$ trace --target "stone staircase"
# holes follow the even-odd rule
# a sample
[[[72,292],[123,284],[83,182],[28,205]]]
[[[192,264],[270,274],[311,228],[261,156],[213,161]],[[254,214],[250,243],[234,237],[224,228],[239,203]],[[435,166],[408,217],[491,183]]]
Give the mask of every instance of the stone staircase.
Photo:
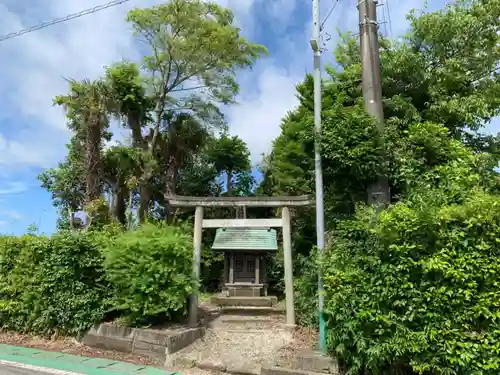
[[[212,298],[211,304],[217,306],[201,323],[207,328],[205,336],[186,348],[176,353],[164,363],[166,368],[173,370],[182,370],[191,367],[195,367],[215,373],[225,372],[230,374],[249,375],[306,375],[339,374],[336,361],[332,359],[313,352],[306,351],[285,359],[278,353],[293,342],[293,327],[288,327],[285,323],[285,311],[277,306],[277,298],[272,296],[266,297],[234,297],[218,296]]]
[[[219,307],[219,316],[213,320],[207,323],[207,327],[216,330],[266,330],[280,328],[285,328],[284,321],[284,311],[277,306],[277,297],[214,297],[211,302],[215,305]]]
[[[284,311],[276,306],[277,302],[276,297],[231,297],[219,296],[212,299],[211,304],[217,306],[217,314],[213,311],[201,322],[207,329],[204,337],[188,347],[176,353],[166,362],[165,367],[177,370],[188,367],[193,366],[214,372],[255,375],[259,374],[263,365],[267,365],[271,358],[284,346],[291,342],[292,334],[286,328],[284,322]]]

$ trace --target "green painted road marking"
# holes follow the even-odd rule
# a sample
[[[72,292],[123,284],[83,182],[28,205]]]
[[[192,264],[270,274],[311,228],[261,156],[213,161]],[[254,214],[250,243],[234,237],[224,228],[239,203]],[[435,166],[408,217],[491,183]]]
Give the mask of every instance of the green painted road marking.
[[[169,372],[159,369],[147,366],[134,365],[134,364],[105,359],[84,357],[61,353],[44,351],[37,349],[18,347],[0,344],[0,360],[24,364],[46,368],[88,375],[180,375],[179,373]]]

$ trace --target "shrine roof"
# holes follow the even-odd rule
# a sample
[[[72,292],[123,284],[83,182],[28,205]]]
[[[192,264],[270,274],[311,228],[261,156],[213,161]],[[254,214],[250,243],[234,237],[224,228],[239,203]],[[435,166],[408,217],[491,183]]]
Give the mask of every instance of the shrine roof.
[[[215,238],[212,247],[213,250],[223,250],[227,251],[234,250],[259,250],[276,251],[278,248],[276,230],[263,228],[262,229],[238,228],[221,228],[217,229]]]

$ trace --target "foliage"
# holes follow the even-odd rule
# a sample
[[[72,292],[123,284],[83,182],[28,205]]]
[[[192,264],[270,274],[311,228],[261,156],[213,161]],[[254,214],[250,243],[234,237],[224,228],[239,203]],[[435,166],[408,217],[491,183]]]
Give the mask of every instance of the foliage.
[[[493,194],[498,191],[496,178],[483,155],[471,153],[463,145],[456,150],[463,155],[462,159],[438,166],[421,176],[406,199],[397,203],[377,217],[372,208],[360,209],[356,217],[338,223],[332,248],[328,251],[324,263],[327,320],[330,349],[342,357],[353,375],[362,370],[375,374],[382,374],[411,367],[416,373],[449,374],[497,374],[500,364],[497,345],[500,329],[496,321],[498,313],[498,264],[492,260],[498,257],[498,233],[500,222],[500,196]]]
[[[56,97],[55,102],[65,107],[72,138],[69,143],[67,158],[56,168],[43,172],[40,177],[42,186],[51,192],[54,204],[58,207],[68,226],[74,229],[81,227],[74,214],[96,199],[106,196],[112,221],[117,221],[127,228],[132,228],[137,218],[141,224],[151,217],[167,219],[171,223],[179,214],[169,206],[168,199],[179,192],[190,195],[205,193],[220,195],[221,191],[217,187],[217,179],[222,172],[232,168],[237,173],[242,173],[242,185],[253,188],[253,180],[246,178],[250,167],[248,151],[240,139],[240,149],[230,150],[231,160],[238,160],[238,166],[224,164],[209,149],[222,139],[218,134],[228,128],[219,107],[223,104],[232,104],[240,88],[235,78],[238,70],[250,68],[260,56],[267,54],[267,50],[262,46],[249,41],[242,36],[231,11],[215,3],[197,0],[174,0],[161,5],[130,11],[127,18],[138,40],[145,42],[141,61],[119,61],[106,68],[102,78],[92,81],[69,80],[69,94]],[[111,147],[108,143],[113,135],[107,126],[112,119],[119,119],[124,129],[124,142]]]
[[[105,300],[108,296],[108,285],[104,275],[99,246],[100,238],[93,233],[74,233],[67,231],[56,234],[50,238],[41,236],[27,235],[20,237],[0,237],[0,327],[18,331],[45,335],[56,334],[77,334],[85,331],[105,314]]]
[[[354,35],[342,35],[335,54],[337,66],[328,68],[322,91],[322,157],[325,192],[325,220],[334,240],[323,263],[317,263],[313,253],[301,267],[296,283],[298,320],[303,324],[316,324],[316,268],[324,266],[330,350],[344,358],[351,374],[389,374],[408,369],[427,374],[498,374],[498,310],[495,273],[498,191],[498,135],[484,135],[482,128],[500,112],[499,92],[500,32],[500,1],[459,1],[438,12],[410,13],[411,28],[406,36],[395,42],[381,38],[382,89],[385,121],[385,152],[381,153],[376,142],[374,122],[365,112],[362,98],[360,49]],[[314,193],[313,81],[310,75],[297,88],[298,106],[282,119],[281,130],[263,164],[264,180],[258,190],[268,195]],[[367,189],[381,170],[388,177],[391,188],[393,206],[379,218],[369,209],[360,209],[367,201]],[[294,253],[308,255],[315,240],[313,211],[304,210],[294,221]],[[474,225],[477,221],[485,231]]]
[[[433,142],[455,139],[481,152],[485,151],[497,156],[497,137],[481,134],[481,130],[492,118],[500,113],[498,64],[500,60],[499,37],[500,27],[496,18],[500,12],[499,1],[460,1],[441,11],[420,14],[416,12],[410,13],[411,30],[401,41],[381,40],[382,87],[386,132],[387,157],[382,159],[375,140],[373,120],[367,117],[363,107],[361,83],[361,61],[358,41],[353,35],[343,35],[335,53],[338,68],[328,67],[322,90],[322,118],[323,122],[322,151],[327,218],[353,214],[356,204],[368,201],[366,191],[379,171],[384,171],[390,180],[393,201],[400,199],[407,191],[412,178],[438,163],[443,163],[454,158],[453,154],[426,155],[426,148],[440,149]],[[271,153],[266,159],[266,172],[264,184],[274,194],[302,194],[314,191],[313,86],[312,77],[308,75],[297,87],[299,106],[284,117],[281,127],[281,134],[275,139]],[[421,148],[413,153],[410,136],[419,132]]]
[[[296,313],[297,325],[308,327],[318,327],[319,322],[318,305],[318,266],[319,260],[315,251],[310,253],[309,257],[299,256],[293,265],[300,270],[300,274],[294,279],[294,294]]]
[[[202,248],[201,259],[200,284],[200,289],[205,292],[212,293],[219,292],[222,288],[222,283],[223,281],[221,275],[223,275],[224,265],[224,253],[216,253],[211,250],[210,246]]]
[[[155,226],[151,224],[145,224],[135,231],[124,233],[105,245],[103,252],[105,259],[104,263],[107,277],[114,288],[113,297],[110,304],[130,324],[142,324],[151,323],[151,318],[167,318],[172,319],[184,315],[188,294],[193,291],[192,272],[192,239],[187,229],[171,226]]]

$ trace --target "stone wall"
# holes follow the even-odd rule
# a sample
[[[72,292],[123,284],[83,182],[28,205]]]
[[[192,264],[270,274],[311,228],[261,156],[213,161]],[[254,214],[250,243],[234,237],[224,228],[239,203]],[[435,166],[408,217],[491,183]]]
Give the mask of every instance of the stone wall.
[[[165,360],[168,355],[176,352],[191,344],[198,339],[204,336],[205,332],[205,327],[189,328],[184,328],[168,330],[157,330],[122,327],[116,325],[104,323],[93,328],[83,337],[82,342],[84,345],[109,350],[114,350],[122,352],[153,357]]]

